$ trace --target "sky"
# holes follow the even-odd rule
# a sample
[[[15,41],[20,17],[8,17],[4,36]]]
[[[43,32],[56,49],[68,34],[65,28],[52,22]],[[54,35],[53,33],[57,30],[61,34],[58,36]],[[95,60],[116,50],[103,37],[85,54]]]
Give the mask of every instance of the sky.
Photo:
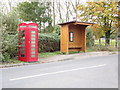
[[[5,5],[9,4],[9,1],[13,4],[11,5],[16,5],[14,4],[26,1],[30,1],[29,0],[0,0],[0,2],[7,4]],[[81,1],[79,2],[84,4],[85,2],[86,4],[86,0],[42,0],[45,1],[49,1],[54,2],[52,1],[57,2],[63,2],[63,3],[67,1],[68,2],[73,1],[71,2]],[[41,0],[30,0],[33,1],[43,1]]]
[[[9,12],[10,11],[10,7],[9,2],[11,2],[11,6],[13,7],[17,5],[17,4],[25,1],[30,1],[28,0],[0,0],[0,2],[2,2],[4,6],[6,12]],[[60,2],[62,6],[63,9],[64,7],[63,11],[62,16],[64,19],[66,12],[65,14],[66,10],[65,4],[66,2],[70,2],[70,1],[74,3],[75,5],[76,1],[80,1],[80,4],[85,4],[86,2],[86,0],[43,0],[44,1],[49,1],[54,2],[52,1],[56,2]],[[73,15],[70,16],[70,20],[74,20],[72,19],[76,16],[74,12]],[[58,20],[59,17],[57,16],[59,16],[57,12],[56,15],[56,19]],[[33,0],[35,1],[42,1],[42,0]],[[70,5],[71,11],[72,9],[72,5]],[[32,1],[34,1],[32,0],[30,0]],[[56,6],[56,8],[57,8],[57,7]]]
[[[66,15],[66,9],[65,5],[66,1],[68,1],[66,2],[72,1],[75,5],[76,1],[80,1],[80,4],[86,4],[86,1],[93,1],[93,0],[42,0],[45,1],[49,1],[53,2],[53,1],[57,2],[61,2],[62,8],[63,8],[62,11],[62,17],[64,20],[65,23]],[[30,0],[0,0],[0,3],[2,2],[4,5],[4,7],[7,13],[8,12],[10,11],[9,5],[9,1],[13,4],[10,5],[13,7],[17,5],[17,4],[25,1],[29,1]],[[68,20],[71,21],[76,20],[72,18],[76,17],[76,15],[73,10],[72,7],[72,5],[70,5],[70,10],[72,11],[72,15],[69,16],[70,19]],[[56,17],[56,24],[59,23],[63,22],[61,20],[60,22],[59,13],[57,10],[55,15]],[[36,1],[43,1],[41,0],[34,0]],[[106,0],[98,0],[100,1],[104,1]],[[79,21],[80,21],[80,19],[76,19]],[[111,0],[114,1],[118,1],[116,0]],[[95,0],[97,1],[99,1],[97,0]],[[1,5],[2,4],[0,4],[0,5]],[[57,6],[56,7],[57,9]],[[32,0],[32,1],[33,1],[33,0]]]

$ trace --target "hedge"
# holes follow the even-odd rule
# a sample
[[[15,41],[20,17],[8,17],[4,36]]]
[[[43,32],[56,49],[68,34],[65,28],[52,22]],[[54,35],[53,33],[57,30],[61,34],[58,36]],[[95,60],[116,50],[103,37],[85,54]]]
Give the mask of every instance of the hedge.
[[[18,53],[18,35],[17,34],[15,35],[5,35],[3,38],[2,43],[1,41],[2,45],[2,49],[1,47],[2,51],[2,56],[1,59],[2,57],[2,62],[6,62],[10,60],[8,59],[15,58],[17,59]],[[38,46],[39,53],[44,52],[51,52],[58,51],[60,47],[59,43],[60,41],[59,36],[54,34],[43,34],[39,33],[39,37],[38,41],[39,45],[38,43],[39,48]]]
[[[52,34],[41,34],[40,32],[39,37],[39,41],[38,42],[39,48],[39,52],[52,52],[60,50],[60,39],[58,35]]]

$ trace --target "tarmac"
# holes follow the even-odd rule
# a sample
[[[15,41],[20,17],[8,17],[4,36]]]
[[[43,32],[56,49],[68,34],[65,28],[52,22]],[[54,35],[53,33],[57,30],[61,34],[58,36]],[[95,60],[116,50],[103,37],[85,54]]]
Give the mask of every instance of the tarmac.
[[[29,65],[38,64],[47,63],[61,61],[69,60],[73,60],[79,58],[81,59],[86,58],[95,57],[100,56],[104,56],[112,54],[116,54],[119,52],[113,52],[101,51],[99,52],[90,52],[82,53],[70,54],[64,55],[60,54],[62,55],[57,55],[43,58],[39,58],[38,62],[29,62],[14,64],[12,64],[0,65],[0,68],[17,67],[18,66]]]

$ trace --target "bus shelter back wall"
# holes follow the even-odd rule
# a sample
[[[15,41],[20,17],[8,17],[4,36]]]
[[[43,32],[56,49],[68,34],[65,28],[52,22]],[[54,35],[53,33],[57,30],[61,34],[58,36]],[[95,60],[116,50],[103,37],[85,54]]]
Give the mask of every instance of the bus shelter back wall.
[[[69,48],[80,48],[84,46],[85,40],[85,26],[79,25],[70,25],[69,28]],[[71,35],[71,33],[72,33],[72,34]]]

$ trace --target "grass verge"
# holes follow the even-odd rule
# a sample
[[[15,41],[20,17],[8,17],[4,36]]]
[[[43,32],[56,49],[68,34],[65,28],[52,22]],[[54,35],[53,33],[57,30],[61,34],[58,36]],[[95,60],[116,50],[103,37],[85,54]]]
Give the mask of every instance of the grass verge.
[[[39,53],[38,58],[43,58],[53,56],[61,54],[60,53],[60,51],[55,51],[57,52],[51,52]]]

